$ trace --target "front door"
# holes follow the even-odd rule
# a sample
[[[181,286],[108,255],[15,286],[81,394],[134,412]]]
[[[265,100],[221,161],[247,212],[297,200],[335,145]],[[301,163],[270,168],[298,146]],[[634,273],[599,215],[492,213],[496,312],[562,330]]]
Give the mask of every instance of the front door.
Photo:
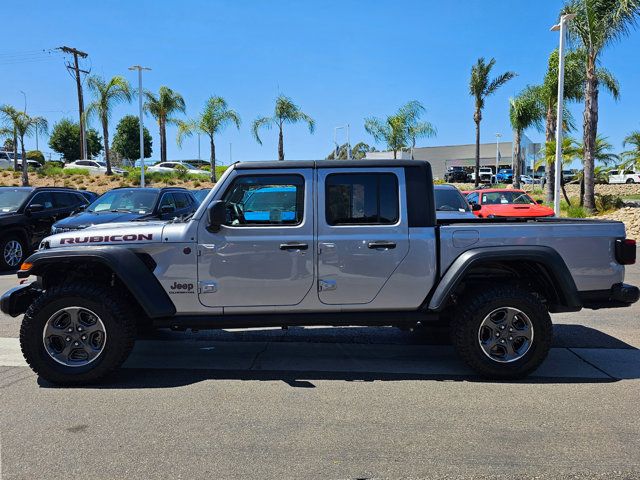
[[[392,169],[370,169],[365,172],[359,169],[322,169],[318,171],[318,296],[322,303],[335,305],[366,304],[372,302],[409,251],[409,244],[404,187],[404,172],[402,168]]]
[[[199,299],[203,305],[213,307],[287,306],[299,304],[310,290],[314,282],[313,201],[313,169],[282,170],[275,175],[253,170],[238,170],[226,180],[221,199],[225,202],[227,210],[227,221],[218,232],[209,232],[206,216],[200,223],[198,231],[198,263]]]

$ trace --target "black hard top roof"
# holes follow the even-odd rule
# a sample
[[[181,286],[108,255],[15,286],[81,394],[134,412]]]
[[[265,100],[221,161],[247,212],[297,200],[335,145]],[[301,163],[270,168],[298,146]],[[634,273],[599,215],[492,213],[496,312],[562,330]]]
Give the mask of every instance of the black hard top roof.
[[[233,164],[234,168],[242,170],[247,169],[289,169],[312,168],[370,168],[393,167],[423,166],[429,162],[418,160],[411,160],[378,159],[374,160],[328,160],[274,161],[240,162]]]

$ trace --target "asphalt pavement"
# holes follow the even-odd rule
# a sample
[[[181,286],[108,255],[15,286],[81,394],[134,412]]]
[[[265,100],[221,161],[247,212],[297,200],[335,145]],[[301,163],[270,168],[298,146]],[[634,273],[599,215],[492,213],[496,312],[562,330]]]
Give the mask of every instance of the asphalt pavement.
[[[96,387],[58,388],[40,380],[24,365],[17,340],[19,320],[0,315],[0,479],[69,478],[257,478],[261,479],[316,478],[320,479],[453,478],[640,478],[640,416],[636,402],[640,394],[640,305],[627,308],[554,315],[555,341],[549,358],[533,376],[517,382],[492,382],[480,380],[457,359],[442,330],[427,330],[418,335],[391,328],[334,328],[201,331],[197,333],[160,332],[139,341],[127,363],[108,383]],[[626,282],[640,285],[640,266],[629,267]],[[14,275],[0,276],[1,292],[18,283]]]

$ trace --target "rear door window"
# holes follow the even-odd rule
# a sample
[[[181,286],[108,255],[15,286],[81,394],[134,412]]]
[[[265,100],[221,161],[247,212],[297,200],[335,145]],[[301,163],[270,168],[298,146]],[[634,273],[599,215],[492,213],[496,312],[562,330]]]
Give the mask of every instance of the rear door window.
[[[325,182],[325,213],[327,225],[354,225],[396,224],[399,218],[399,205],[398,182],[395,174],[387,173],[342,173],[328,175]]]

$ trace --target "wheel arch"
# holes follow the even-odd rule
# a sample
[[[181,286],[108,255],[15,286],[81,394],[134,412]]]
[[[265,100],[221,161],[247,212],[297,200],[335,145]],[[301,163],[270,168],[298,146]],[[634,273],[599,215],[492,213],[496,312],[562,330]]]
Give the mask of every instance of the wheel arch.
[[[559,253],[551,247],[543,246],[514,246],[512,247],[486,247],[469,250],[457,257],[442,277],[433,292],[427,300],[429,310],[442,311],[451,305],[453,295],[465,292],[467,282],[477,283],[477,279],[489,280],[502,279],[526,284],[545,297],[550,312],[577,311],[583,307],[573,277]]]
[[[42,288],[59,283],[70,275],[77,277],[86,276],[93,280],[113,285],[116,280],[131,296],[149,318],[158,318],[176,315],[176,310],[174,304],[153,273],[155,262],[148,254],[135,252],[130,249],[113,246],[99,246],[94,247],[86,247],[81,250],[61,249],[38,250],[24,261],[32,265],[29,270],[17,272],[20,278],[34,275],[42,278]]]

